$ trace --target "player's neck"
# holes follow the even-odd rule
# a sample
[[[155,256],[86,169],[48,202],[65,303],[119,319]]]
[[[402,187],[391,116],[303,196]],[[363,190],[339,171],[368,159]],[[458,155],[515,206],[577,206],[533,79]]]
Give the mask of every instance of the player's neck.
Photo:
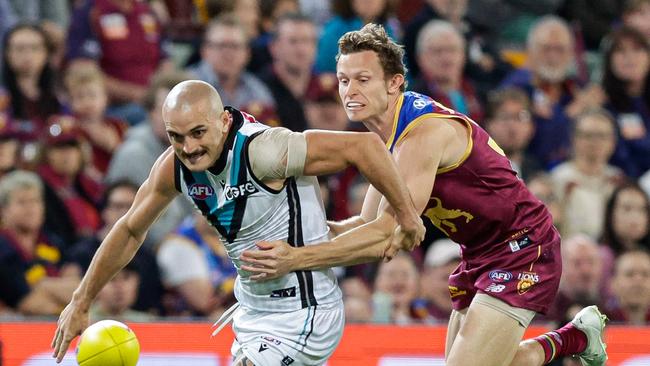
[[[384,142],[388,141],[392,135],[393,125],[396,113],[400,113],[397,109],[399,100],[402,94],[401,92],[394,96],[389,96],[386,110],[382,113],[371,117],[363,121],[364,124],[368,130],[379,135]]]

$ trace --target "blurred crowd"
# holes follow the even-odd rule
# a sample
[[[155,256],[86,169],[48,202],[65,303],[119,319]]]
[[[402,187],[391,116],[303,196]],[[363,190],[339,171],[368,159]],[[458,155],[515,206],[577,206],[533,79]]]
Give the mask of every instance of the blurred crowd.
[[[108,231],[129,208],[158,155],[169,146],[161,115],[161,105],[171,87],[185,79],[201,79],[215,86],[226,104],[248,112],[267,124],[302,131],[308,129],[363,130],[361,123],[349,123],[340,102],[335,67],[338,37],[369,22],[381,23],[406,49],[408,89],[421,92],[470,117],[486,129],[511,160],[513,168],[538,198],[547,204],[563,237],[563,276],[553,311],[537,320],[563,323],[584,305],[598,304],[613,321],[638,325],[650,322],[650,17],[650,0],[543,0],[525,2],[509,0],[53,0],[0,0],[1,67],[0,99],[0,317],[53,316],[61,312]],[[214,316],[233,303],[234,269],[213,229],[181,198],[177,198],[149,233],[139,254],[101,292],[91,312],[92,317],[145,321],[161,316],[178,317]],[[389,262],[336,269],[344,295],[348,323],[445,324],[452,309],[447,278],[461,260],[460,247],[432,230],[427,239],[414,253],[403,253]],[[368,184],[354,169],[319,179],[329,218],[336,220],[359,214]]]

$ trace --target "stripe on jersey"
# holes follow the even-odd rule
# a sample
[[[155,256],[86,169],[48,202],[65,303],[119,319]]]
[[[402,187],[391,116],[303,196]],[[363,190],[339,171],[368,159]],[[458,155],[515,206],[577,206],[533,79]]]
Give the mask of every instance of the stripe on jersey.
[[[289,178],[287,186],[287,197],[289,208],[289,230],[287,242],[292,246],[296,247],[300,247],[304,246],[301,219],[301,214],[300,201],[295,178]],[[313,277],[311,271],[307,270],[305,271],[295,271],[298,281],[300,289],[301,302],[303,308],[316,305],[318,305],[314,294]]]
[[[219,206],[218,205],[217,195],[214,195],[202,200],[192,198],[193,201],[213,226],[217,228],[221,235],[230,243],[234,242],[241,227],[246,207],[248,196],[245,195],[231,200],[227,200],[223,205],[218,216],[216,212]],[[237,132],[237,139],[233,150],[232,165],[230,171],[230,186],[237,187],[242,183],[245,183],[247,178],[247,165],[240,162],[244,157],[243,149],[246,146],[247,136]],[[180,164],[183,171],[183,177],[188,188],[196,182],[213,187],[214,185],[207,175],[207,172],[193,172],[186,168],[184,165]]]
[[[217,217],[209,212],[211,212],[210,208],[208,204],[205,200],[201,200],[195,199],[191,197],[193,201],[209,222],[214,227],[218,230],[221,235],[225,237],[226,233],[226,229],[221,225]],[[180,169],[182,170],[183,179],[187,188],[191,187],[196,181],[195,177],[189,169],[179,162]]]

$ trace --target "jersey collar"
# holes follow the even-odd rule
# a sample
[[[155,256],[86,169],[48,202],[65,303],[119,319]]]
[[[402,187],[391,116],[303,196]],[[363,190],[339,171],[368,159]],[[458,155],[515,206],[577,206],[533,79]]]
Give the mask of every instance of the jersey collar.
[[[225,167],[227,162],[228,154],[231,149],[233,145],[236,134],[243,124],[244,120],[242,115],[240,111],[232,107],[226,106],[224,109],[229,112],[233,116],[233,120],[221,153],[219,157],[216,161],[208,170],[213,174],[217,175],[221,173]]]

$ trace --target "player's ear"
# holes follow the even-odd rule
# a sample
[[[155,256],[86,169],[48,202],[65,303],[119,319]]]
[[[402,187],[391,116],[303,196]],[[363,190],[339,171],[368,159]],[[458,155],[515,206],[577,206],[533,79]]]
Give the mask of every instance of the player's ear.
[[[228,132],[233,119],[231,114],[226,110],[223,110],[219,117],[220,121],[222,124],[222,131],[226,132],[227,130]]]
[[[394,74],[388,81],[388,94],[396,94],[400,92],[400,88],[404,83],[405,82],[404,75],[400,74]]]

